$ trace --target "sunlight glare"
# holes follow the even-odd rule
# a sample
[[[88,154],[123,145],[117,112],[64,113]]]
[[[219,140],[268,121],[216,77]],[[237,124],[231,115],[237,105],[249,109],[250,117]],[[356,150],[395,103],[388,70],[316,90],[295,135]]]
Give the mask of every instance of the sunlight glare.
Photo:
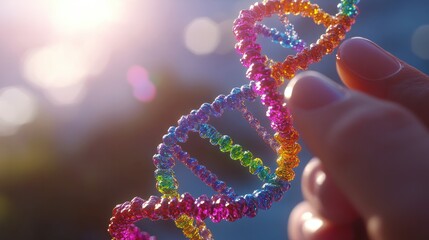
[[[14,134],[18,129],[21,126],[30,122],[34,120],[36,113],[37,108],[36,101],[33,95],[26,90],[22,88],[18,87],[8,87],[0,90],[0,135],[6,136]]]
[[[118,0],[51,0],[52,21],[60,32],[73,33],[92,30],[102,27],[106,27],[106,25],[118,19],[121,13],[124,1]]]

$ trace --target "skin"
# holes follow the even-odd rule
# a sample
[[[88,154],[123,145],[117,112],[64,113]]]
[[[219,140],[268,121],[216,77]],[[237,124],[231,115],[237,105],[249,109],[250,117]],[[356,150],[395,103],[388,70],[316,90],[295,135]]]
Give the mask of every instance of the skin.
[[[316,156],[307,165],[303,174],[302,189],[305,200],[294,208],[290,216],[288,231],[291,240],[358,239],[387,240],[404,239],[429,239],[429,228],[425,226],[429,221],[429,77],[395,57],[368,40],[361,38],[354,38],[344,42],[340,47],[337,58],[337,69],[341,79],[347,87],[341,87],[317,72],[305,72],[295,77],[288,86],[285,92],[286,101],[294,117],[296,126],[309,150]]]

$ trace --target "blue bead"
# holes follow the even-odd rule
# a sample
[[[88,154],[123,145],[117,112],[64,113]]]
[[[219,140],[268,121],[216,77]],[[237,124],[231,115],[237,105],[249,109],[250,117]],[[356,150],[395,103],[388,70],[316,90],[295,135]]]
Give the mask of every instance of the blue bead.
[[[218,180],[214,183],[213,188],[216,192],[219,192],[225,189],[226,187],[226,183],[220,180]]]
[[[228,95],[226,98],[226,104],[227,102],[226,107],[227,105],[228,109],[232,110],[238,108],[241,102],[240,100],[242,100],[236,95]]]
[[[213,111],[212,112],[213,116],[218,117],[220,117],[223,113],[224,110],[226,106],[225,96],[223,95],[219,95],[214,101],[211,106]]]
[[[174,159],[171,157],[164,157],[158,154],[155,154],[153,157],[153,162],[156,167],[160,169],[171,169],[175,164]]]
[[[181,162],[186,164],[186,162],[190,157],[189,153],[188,153],[184,151],[181,151],[177,153],[176,156],[177,160],[179,160]]]
[[[235,198],[236,195],[234,189],[232,187],[229,187],[225,188],[222,192],[222,194],[224,194],[231,198]]]
[[[175,131],[176,127],[172,126],[169,127],[167,132],[170,133],[175,133]]]
[[[199,129],[199,133],[201,138],[209,138],[208,134],[211,128],[211,126],[207,124],[201,124]]]
[[[230,94],[241,94],[242,92],[242,90],[240,88],[236,87],[235,87],[231,90]]]
[[[211,105],[208,103],[204,103],[200,106],[199,110],[206,114],[211,114],[212,110]]]
[[[269,192],[270,191],[262,190],[257,190],[253,193],[254,195],[259,209],[266,210],[270,208],[272,204],[273,199]]]
[[[170,178],[174,176],[174,171],[171,169],[158,169],[154,171],[155,178],[161,177],[162,178]]]
[[[207,184],[209,186],[213,186],[217,180],[218,179],[216,175],[213,173],[211,173],[203,182]]]
[[[280,201],[282,198],[284,193],[281,189],[280,187],[270,183],[267,183],[262,186],[262,189],[266,190],[270,192],[272,196],[274,201]]]
[[[250,101],[254,101],[255,100],[257,96],[256,94],[250,86],[250,84],[248,85],[243,85],[241,88],[241,90],[246,100]],[[253,80],[251,83],[251,84],[253,83],[254,84]]]
[[[244,198],[246,202],[247,207],[247,211],[244,213],[250,218],[252,218],[256,216],[258,211],[258,208],[257,203],[255,197],[251,194],[246,194],[244,197]]]
[[[162,139],[163,143],[168,146],[173,146],[176,142],[175,136],[174,133],[167,133],[169,134],[165,134]]]
[[[193,168],[193,170],[194,174],[200,178],[202,180],[207,178],[210,173],[205,166],[201,165],[198,165]]]
[[[182,143],[186,142],[188,138],[187,131],[187,130],[182,127],[179,127],[175,129],[175,133],[177,141],[182,142]]]
[[[188,168],[192,169],[196,167],[198,164],[198,163],[197,159],[193,158],[188,158],[187,160],[186,158],[185,164]]]

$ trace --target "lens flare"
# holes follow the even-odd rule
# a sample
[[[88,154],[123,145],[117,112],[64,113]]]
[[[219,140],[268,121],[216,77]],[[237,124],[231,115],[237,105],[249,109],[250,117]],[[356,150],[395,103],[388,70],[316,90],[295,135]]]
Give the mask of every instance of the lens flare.
[[[150,81],[148,71],[144,68],[138,65],[130,67],[127,73],[127,79],[129,83],[133,88],[133,93],[135,98],[142,102],[147,102],[151,101],[155,98],[156,94],[156,89],[154,84]]]
[[[22,88],[18,87],[8,87],[0,90],[0,135],[5,136],[14,134],[21,126],[30,122],[34,120],[37,110],[37,106],[36,101],[32,94],[26,90]]]
[[[95,30],[95,29],[105,27],[110,23],[118,19],[122,10],[123,4],[124,1],[118,0],[51,0],[52,21],[58,31],[66,33],[76,33]]]
[[[215,22],[209,18],[204,17],[202,18],[196,18],[186,27],[184,36],[185,44],[189,51],[197,55],[204,55],[209,54],[215,51],[219,44],[221,39],[221,31],[219,25]]]

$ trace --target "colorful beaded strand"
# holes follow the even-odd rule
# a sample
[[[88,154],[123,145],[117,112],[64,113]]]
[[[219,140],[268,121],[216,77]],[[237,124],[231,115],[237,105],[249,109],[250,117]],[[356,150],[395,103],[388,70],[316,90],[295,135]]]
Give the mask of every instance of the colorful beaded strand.
[[[289,181],[293,179],[295,174],[292,170],[300,163],[297,155],[300,150],[298,134],[292,125],[292,119],[277,89],[285,80],[293,77],[297,70],[306,69],[310,64],[321,60],[322,56],[333,51],[338,45],[352,25],[358,12],[356,0],[342,0],[338,6],[339,12],[335,17],[326,13],[317,5],[305,0],[286,0],[276,1],[272,0],[252,5],[249,10],[241,11],[239,17],[234,23],[234,32],[238,41],[236,48],[243,56],[241,61],[248,69],[246,75],[253,82],[240,88],[234,88],[229,95],[219,95],[211,104],[205,103],[198,109],[180,118],[177,127],[170,127],[153,158],[153,162],[156,167],[155,176],[157,182],[156,186],[162,197],[152,196],[147,200],[135,198],[131,201],[115,206],[109,227],[109,232],[113,239],[155,239],[147,233],[140,232],[134,223],[145,218],[155,221],[172,219],[188,239],[212,239],[212,235],[203,221],[208,218],[215,223],[222,220],[235,221],[245,216],[255,217],[259,209],[264,210],[269,209],[274,201],[279,201],[290,186]],[[211,144],[219,146],[220,150],[229,154],[232,159],[238,161],[252,173],[258,176],[265,184],[253,193],[239,196],[229,187],[195,159],[191,157],[177,144],[187,142],[188,132],[198,132],[202,138],[208,138]],[[236,110],[241,112],[245,118],[264,140],[277,151],[278,156],[276,174],[271,174],[269,168],[263,165],[262,160],[253,157],[251,153],[238,144],[234,144],[229,136],[220,134],[214,127],[208,124],[210,117],[220,117],[225,110]],[[189,193],[179,194],[178,189],[179,185],[173,170],[176,160],[186,165],[193,173],[219,194],[210,197],[203,195],[195,199]],[[302,49],[298,48],[300,39],[285,17],[288,13],[312,18],[316,24],[323,24],[328,29],[316,43]],[[287,47],[293,47],[298,53],[294,56],[289,56],[282,62],[276,62],[261,54],[261,46],[255,42],[258,33],[281,41],[291,40]],[[271,128],[275,131],[274,139],[278,144],[272,144],[267,131],[259,125],[244,105],[244,101],[254,101],[256,96],[260,96],[262,104],[268,108],[266,115],[271,123]],[[278,13],[287,28],[284,36],[273,31],[267,34],[267,29],[258,23],[267,17]]]

